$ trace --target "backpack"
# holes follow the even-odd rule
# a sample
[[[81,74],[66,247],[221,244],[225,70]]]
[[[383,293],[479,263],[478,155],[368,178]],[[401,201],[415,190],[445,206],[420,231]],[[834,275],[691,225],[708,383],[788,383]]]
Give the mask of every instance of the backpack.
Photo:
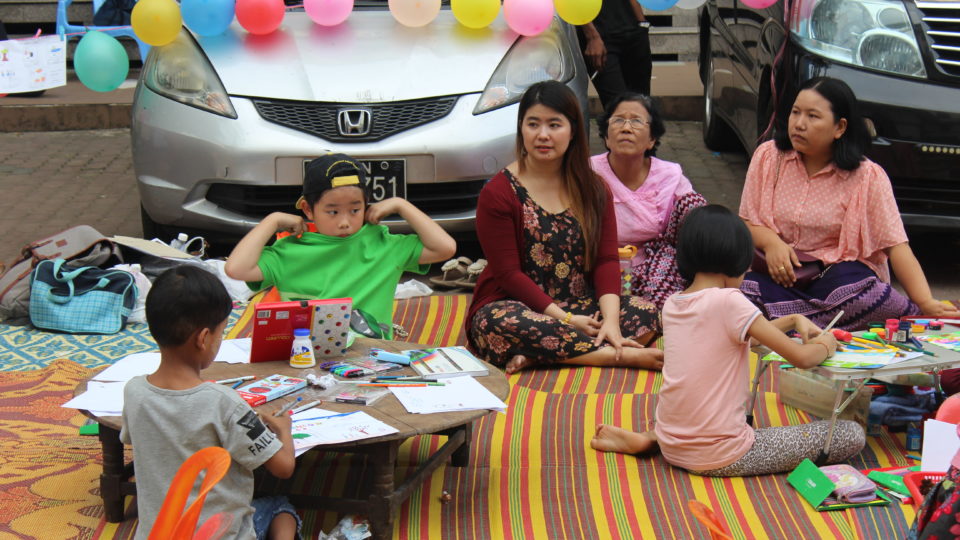
[[[92,227],[85,225],[79,225],[42,239],[32,242],[23,248],[19,258],[10,264],[0,277],[0,322],[17,325],[29,324],[29,310],[31,282],[30,277],[36,265],[42,260],[62,258],[68,261],[66,266],[73,268],[88,266],[111,266],[123,261],[119,250],[115,244]]]

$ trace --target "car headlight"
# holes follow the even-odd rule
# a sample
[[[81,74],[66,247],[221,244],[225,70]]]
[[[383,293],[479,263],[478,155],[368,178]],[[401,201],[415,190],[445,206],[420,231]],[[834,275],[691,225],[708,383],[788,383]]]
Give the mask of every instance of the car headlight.
[[[836,61],[881,71],[916,77],[927,77],[916,38],[906,10],[901,0],[801,0],[793,10],[796,15],[791,25],[791,30],[801,47],[809,51]]]
[[[236,120],[237,114],[220,80],[207,59],[187,31],[183,30],[175,40],[167,45],[153,48],[145,67],[144,84],[156,93],[178,102]]]
[[[509,105],[519,101],[526,89],[535,83],[547,80],[568,81],[573,77],[575,69],[572,53],[564,40],[560,22],[555,18],[548,29],[537,36],[523,37],[517,40],[501,61],[488,82],[475,107],[473,114],[477,115]]]

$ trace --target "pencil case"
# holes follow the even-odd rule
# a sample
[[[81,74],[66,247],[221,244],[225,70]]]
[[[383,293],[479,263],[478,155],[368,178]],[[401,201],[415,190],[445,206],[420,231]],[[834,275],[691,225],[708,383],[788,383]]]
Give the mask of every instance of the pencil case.
[[[820,469],[836,486],[833,495],[839,501],[845,503],[857,503],[868,502],[876,498],[876,484],[850,465],[844,464],[837,464],[820,467]]]

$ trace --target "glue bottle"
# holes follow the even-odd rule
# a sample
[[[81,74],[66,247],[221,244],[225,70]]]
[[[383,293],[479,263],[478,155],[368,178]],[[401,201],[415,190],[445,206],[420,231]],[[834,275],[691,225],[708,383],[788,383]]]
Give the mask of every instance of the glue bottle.
[[[294,329],[294,340],[292,346],[290,358],[290,366],[296,368],[309,368],[316,366],[316,361],[313,350],[313,344],[310,338],[310,330],[305,328]]]

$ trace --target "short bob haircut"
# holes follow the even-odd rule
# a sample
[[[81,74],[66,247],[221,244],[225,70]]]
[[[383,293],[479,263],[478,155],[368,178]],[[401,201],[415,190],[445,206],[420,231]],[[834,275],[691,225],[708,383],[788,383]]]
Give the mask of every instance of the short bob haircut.
[[[653,147],[645,151],[645,157],[654,157],[666,130],[665,125],[658,101],[647,95],[631,92],[623,92],[607,104],[604,111],[597,120],[600,136],[606,142],[610,119],[619,105],[625,102],[635,102],[641,104],[647,111],[650,117],[650,137],[656,141]]]
[[[154,282],[146,298],[146,316],[151,334],[160,347],[173,347],[185,344],[195,332],[204,328],[213,330],[229,316],[232,308],[232,301],[224,286],[213,273],[189,264],[184,264],[165,271]]]
[[[870,143],[870,138],[856,98],[850,87],[843,80],[827,77],[815,77],[803,83],[797,91],[797,95],[804,90],[813,90],[829,102],[836,124],[842,118],[847,119],[847,127],[843,135],[832,143],[833,161],[842,170],[852,171],[858,168]],[[774,138],[777,148],[784,152],[793,149],[788,130],[788,121],[796,95],[788,107],[782,108]]]
[[[749,268],[753,259],[754,247],[752,237],[745,223],[728,209],[721,205],[712,204],[691,210],[684,219],[678,236],[677,263],[679,272],[684,279],[692,281],[697,273],[718,273],[730,277],[738,277],[744,274]]]

